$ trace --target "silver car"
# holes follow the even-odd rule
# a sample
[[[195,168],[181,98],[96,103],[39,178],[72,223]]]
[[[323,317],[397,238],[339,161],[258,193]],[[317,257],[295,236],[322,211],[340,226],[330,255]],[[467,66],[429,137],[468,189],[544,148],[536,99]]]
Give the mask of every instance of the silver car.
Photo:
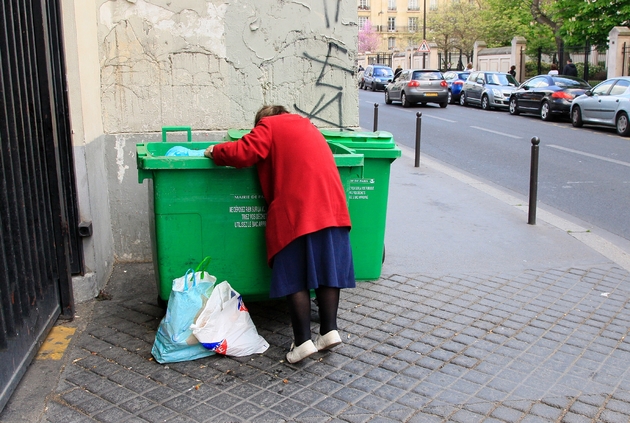
[[[630,127],[629,123],[630,107],[630,77],[616,77],[604,81],[597,85],[592,89],[577,97],[572,102],[570,114],[572,123],[574,127],[580,127],[584,124],[594,124],[615,127],[618,134],[622,136],[630,136]]]
[[[465,106],[471,104],[480,106],[485,110],[497,108],[505,109],[509,109],[509,101],[511,93],[516,89],[518,83],[511,74],[503,72],[487,71],[477,71],[471,73],[464,83],[460,98],[460,105]]]
[[[390,104],[394,101],[400,101],[403,107],[409,107],[414,104],[419,103],[423,105],[430,103],[437,103],[443,108],[447,107],[449,96],[448,85],[442,74],[439,70],[416,70],[408,69],[403,71],[393,81],[385,87],[385,100],[386,104]]]

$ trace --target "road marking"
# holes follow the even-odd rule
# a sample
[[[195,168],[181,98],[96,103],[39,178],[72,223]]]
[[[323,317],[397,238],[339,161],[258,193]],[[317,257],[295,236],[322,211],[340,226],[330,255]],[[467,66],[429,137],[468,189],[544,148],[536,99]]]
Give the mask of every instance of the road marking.
[[[37,360],[61,360],[77,328],[73,328],[62,326],[54,326],[51,330],[48,336],[40,348],[35,358]]]
[[[548,147],[554,148],[565,151],[593,158],[609,162],[625,166],[630,167],[630,163],[609,158],[601,156],[572,149],[556,145],[548,145]]]
[[[477,129],[483,131],[493,133],[498,135],[505,136],[511,138],[518,139],[522,139],[522,137],[512,135],[503,133],[501,132],[491,130],[475,126],[471,126],[471,128]]]
[[[457,121],[431,115],[425,114],[423,112],[422,117],[427,117],[443,121],[450,123],[457,123]],[[405,110],[407,111],[406,112],[414,113],[415,114],[417,112]]]

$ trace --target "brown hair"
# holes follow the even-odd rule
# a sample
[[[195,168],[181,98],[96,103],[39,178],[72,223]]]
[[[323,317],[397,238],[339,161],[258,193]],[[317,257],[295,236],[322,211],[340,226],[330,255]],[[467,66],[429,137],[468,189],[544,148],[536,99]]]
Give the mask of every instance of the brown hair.
[[[273,116],[282,114],[289,113],[284,106],[278,105],[265,105],[256,113],[255,120],[255,125],[257,125],[260,120],[265,117]]]

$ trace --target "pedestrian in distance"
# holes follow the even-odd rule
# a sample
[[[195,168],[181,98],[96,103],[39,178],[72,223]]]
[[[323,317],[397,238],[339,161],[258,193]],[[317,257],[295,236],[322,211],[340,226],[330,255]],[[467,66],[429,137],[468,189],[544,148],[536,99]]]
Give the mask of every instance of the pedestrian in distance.
[[[472,63],[468,63],[466,67],[466,71],[469,72],[473,72],[474,70],[473,65]]]
[[[570,59],[567,59],[567,63],[563,69],[562,75],[563,74],[564,75],[577,77],[578,75],[577,67],[573,64],[572,59],[568,58]]]
[[[509,72],[515,79],[516,77],[516,66],[514,65],[513,64],[510,68]]]
[[[394,73],[394,80],[396,80],[402,71],[402,68],[400,64],[399,64],[396,69]]]
[[[548,75],[557,75],[559,74],[558,70],[558,66],[554,63],[552,63],[550,67],[550,72],[549,70]],[[577,73],[576,74],[577,76]]]
[[[341,289],[356,287],[349,234],[351,224],[345,193],[333,155],[323,135],[307,118],[288,112],[282,105],[262,106],[256,114],[254,128],[239,140],[209,146],[203,153],[218,165],[240,168],[256,166],[263,194],[267,203],[266,247],[268,263],[272,269],[270,298],[286,297],[293,331],[294,341],[286,357],[288,363],[295,363],[319,351],[326,350],[341,343],[337,325],[337,314]],[[310,290],[315,290],[321,327],[313,342],[311,338],[311,306]]]

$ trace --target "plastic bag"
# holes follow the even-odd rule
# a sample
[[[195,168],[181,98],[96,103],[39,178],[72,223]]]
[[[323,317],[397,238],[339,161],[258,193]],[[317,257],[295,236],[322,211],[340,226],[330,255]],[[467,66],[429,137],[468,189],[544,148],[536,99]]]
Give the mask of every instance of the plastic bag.
[[[165,155],[168,156],[204,156],[204,151],[206,150],[195,150],[191,149],[181,146],[174,146],[167,151]]]
[[[219,354],[234,356],[244,356],[266,352],[269,345],[263,337],[259,335],[248,311],[243,302],[241,295],[231,287],[227,280],[216,285],[202,312],[191,327],[193,334],[203,346]]]
[[[167,363],[191,360],[209,356],[215,353],[201,345],[193,335],[190,327],[204,307],[213,290],[216,278],[205,271],[209,257],[201,262],[196,271],[190,268],[184,276],[173,280],[172,288],[167,307],[166,313],[159,325],[151,352],[156,361],[160,363]]]

